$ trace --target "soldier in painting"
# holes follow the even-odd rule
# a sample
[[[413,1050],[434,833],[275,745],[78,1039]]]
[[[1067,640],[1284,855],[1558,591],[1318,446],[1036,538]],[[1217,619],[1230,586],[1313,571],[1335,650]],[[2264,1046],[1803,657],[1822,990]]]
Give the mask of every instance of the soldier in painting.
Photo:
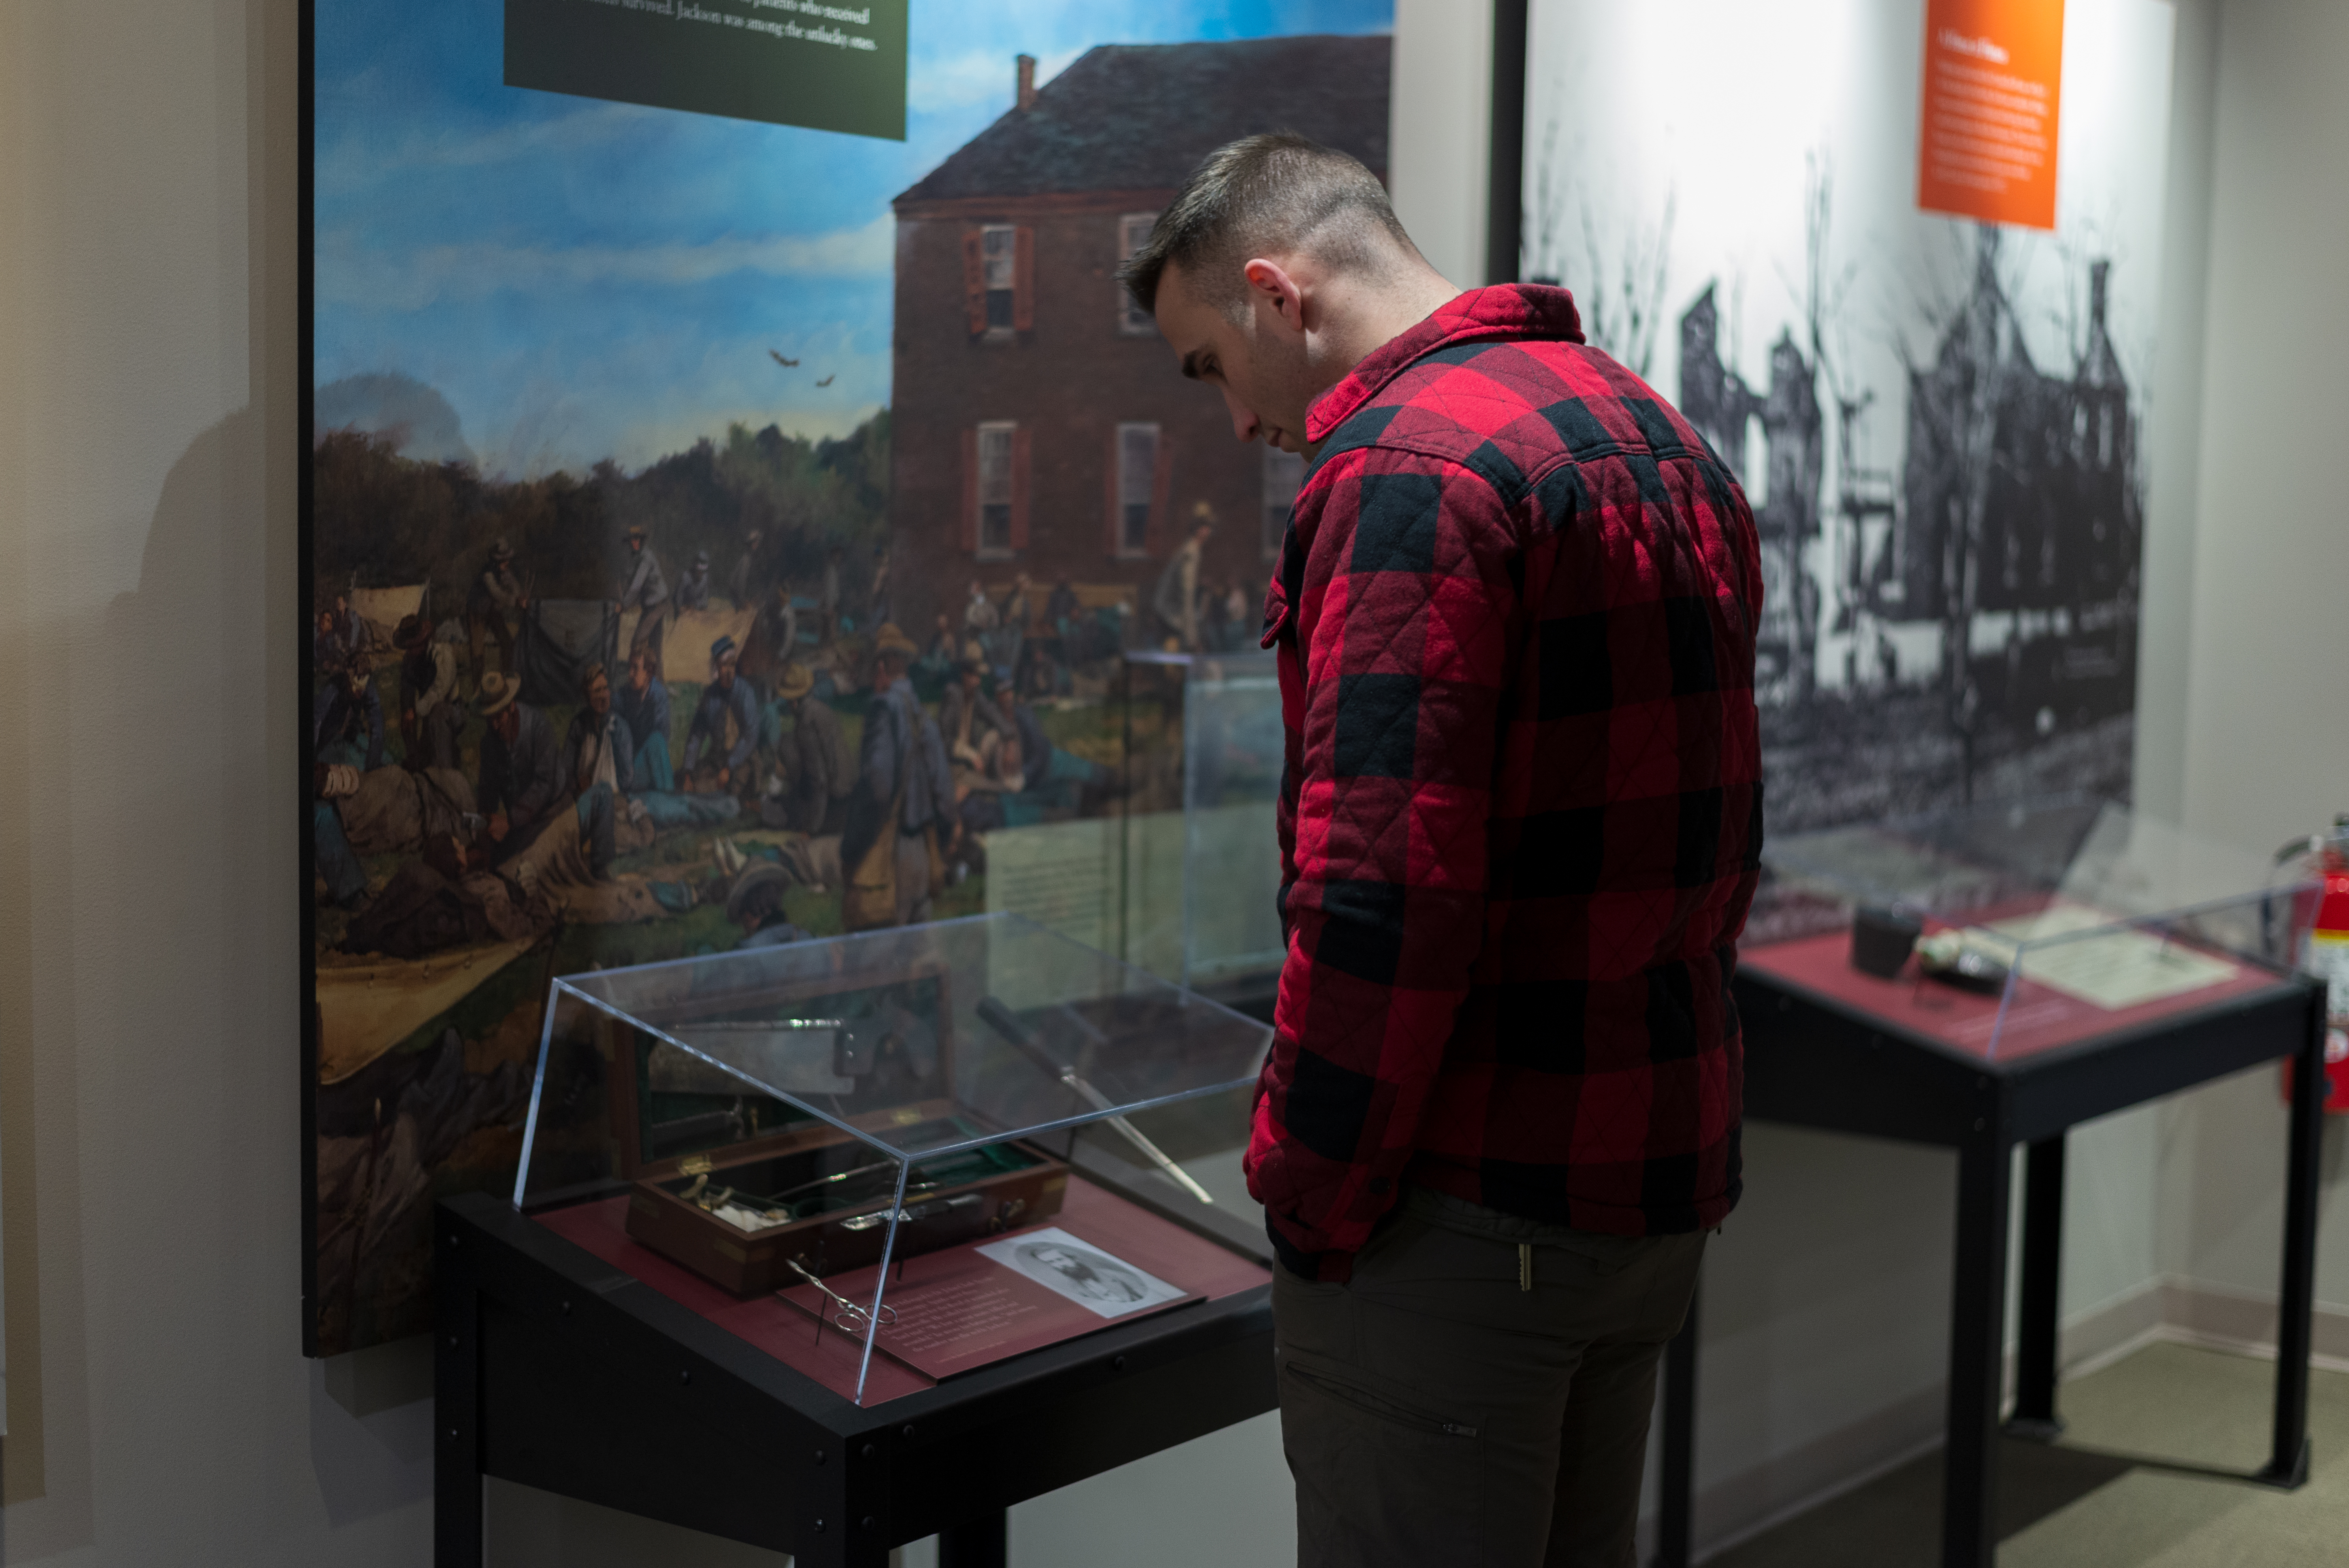
[[[347,593],[336,593],[331,608],[320,611],[314,640],[315,668],[322,675],[331,666],[344,664],[354,655],[367,653],[370,637],[365,622],[351,606]]]
[[[795,661],[784,667],[777,684],[777,697],[791,709],[794,727],[777,743],[778,762],[789,786],[786,826],[812,836],[840,833],[844,829],[848,799],[857,779],[856,759],[848,748],[838,717],[829,704],[814,695],[814,679],[806,666]]]
[[[705,611],[709,606],[711,589],[709,552],[703,550],[697,552],[693,564],[680,581],[676,591],[676,602],[680,612]]]
[[[630,727],[615,708],[615,695],[605,667],[598,661],[583,671],[580,683],[583,701],[566,733],[559,766],[559,776],[574,794],[584,796],[600,785],[621,796],[635,792],[634,764],[636,748]]]
[[[808,934],[790,923],[784,914],[783,901],[792,879],[781,864],[763,861],[750,865],[737,876],[726,899],[726,917],[746,933],[735,945],[737,951],[780,945],[806,939]]]
[[[762,530],[751,529],[744,536],[742,551],[734,568],[730,581],[731,598],[738,609],[752,607],[758,601],[756,556],[763,538]]]
[[[749,681],[738,677],[738,649],[731,636],[720,636],[710,645],[711,676],[704,690],[688,732],[684,760],[685,772],[698,785],[712,792],[729,791],[746,796],[755,792],[755,770],[749,765],[761,736],[761,716],[758,696]]]
[[[349,653],[337,626],[334,610],[319,610],[314,633],[313,665],[317,676],[321,678],[331,669],[346,662]]]
[[[383,737],[380,704],[362,655],[321,671],[324,683],[314,700],[314,763],[312,820],[316,870],[331,901],[347,912],[358,912],[367,903],[367,878],[344,830],[334,799],[356,789],[354,771],[371,755],[374,766],[380,766]]]
[[[659,666],[668,606],[668,590],[657,557],[648,548],[647,530],[640,524],[629,526],[624,536],[628,562],[626,579],[618,596],[617,608],[623,614],[633,608],[640,613],[630,646],[631,657],[638,651],[649,651],[657,670]]]
[[[916,647],[895,624],[884,624],[876,634],[873,702],[867,709],[859,758],[859,787],[852,796],[842,851],[844,873],[843,926],[850,931],[928,921],[935,888],[933,868],[953,829],[954,789],[936,722],[923,710],[905,675]]]
[[[1000,614],[994,603],[988,596],[983,583],[975,577],[970,583],[963,614],[963,625],[966,636],[984,638],[1000,626]]]
[[[1032,688],[1021,688],[1032,695],[1061,695],[1068,689],[1072,640],[1082,613],[1082,604],[1067,575],[1062,574],[1047,598],[1044,614],[1045,627],[1031,670]]]
[[[495,540],[484,567],[470,585],[466,613],[471,680],[478,691],[484,673],[484,642],[493,638],[499,647],[500,673],[512,674],[515,621],[527,607],[528,596],[524,584],[512,569],[516,552],[505,538]]]
[[[453,647],[435,637],[433,623],[422,614],[405,616],[396,627],[393,641],[401,656],[400,677],[399,727],[406,766],[411,770],[458,768],[460,740],[469,717],[459,694],[458,657]]]
[[[960,654],[959,645],[948,615],[942,612],[936,615],[932,641],[916,662],[916,668],[927,680],[945,681],[952,676]]]
[[[1153,609],[1169,640],[1168,646],[1186,652],[1199,652],[1200,564],[1206,545],[1213,531],[1213,523],[1202,508],[1195,515],[1198,521],[1188,540],[1178,548],[1161,577],[1153,599]]]
[[[994,698],[982,688],[992,671],[982,646],[975,640],[968,644],[954,683],[947,687],[940,700],[937,721],[950,763],[976,769],[984,769],[993,748],[1013,731]]]
[[[562,753],[551,721],[541,708],[519,700],[521,682],[515,677],[488,675],[476,706],[487,727],[481,746],[476,800],[484,820],[476,851],[533,897],[546,889],[608,881],[613,858],[616,791],[600,779],[580,793],[567,789]]]
[[[637,747],[631,767],[634,789],[667,792],[676,789],[670,752],[671,704],[668,690],[654,670],[649,654],[639,652],[631,655],[626,681],[614,695],[614,707]]]
[[[366,655],[357,655],[327,672],[325,683],[318,688],[313,706],[315,755],[318,762],[356,767],[370,771],[384,765],[384,722],[381,704]]]
[[[739,656],[740,674],[763,689],[774,690],[785,665],[795,658],[798,640],[798,616],[787,584],[777,584],[770,603],[755,616]]]

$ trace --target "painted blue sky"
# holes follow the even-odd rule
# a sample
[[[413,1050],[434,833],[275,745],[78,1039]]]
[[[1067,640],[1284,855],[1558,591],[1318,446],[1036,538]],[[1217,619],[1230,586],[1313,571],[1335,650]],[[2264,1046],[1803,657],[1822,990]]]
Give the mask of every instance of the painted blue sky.
[[[738,420],[817,436],[843,434],[889,400],[892,231],[887,202],[1011,106],[1016,54],[1035,54],[1046,80],[1093,45],[1387,30],[1392,0],[1028,0],[993,7],[912,0],[907,140],[899,143],[510,88],[502,84],[502,9],[498,1],[320,0],[317,9],[316,382],[374,372],[405,373],[444,395],[485,470],[520,477],[613,458],[631,469]],[[802,363],[785,372],[768,356],[771,347]]]

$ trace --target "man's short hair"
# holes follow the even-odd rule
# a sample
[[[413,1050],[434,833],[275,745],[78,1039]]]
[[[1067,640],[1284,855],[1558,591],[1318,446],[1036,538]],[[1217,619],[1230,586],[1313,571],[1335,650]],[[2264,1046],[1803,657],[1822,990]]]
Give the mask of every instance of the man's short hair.
[[[1277,132],[1242,138],[1210,153],[1156,221],[1149,238],[1120,268],[1119,277],[1142,310],[1153,312],[1166,266],[1179,265],[1200,300],[1230,312],[1245,298],[1246,284],[1237,269],[1250,257],[1306,250],[1339,269],[1375,265],[1380,238],[1389,239],[1410,255],[1417,254],[1378,178],[1356,159],[1293,133]]]
[[[588,694],[598,680],[609,681],[608,672],[602,661],[592,662],[581,671],[578,679],[578,688],[583,696]]]

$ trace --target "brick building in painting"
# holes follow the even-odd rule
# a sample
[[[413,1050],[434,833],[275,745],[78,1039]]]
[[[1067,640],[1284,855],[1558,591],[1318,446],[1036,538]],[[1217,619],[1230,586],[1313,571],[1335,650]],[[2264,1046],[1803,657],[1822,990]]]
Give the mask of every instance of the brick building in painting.
[[[1299,471],[1299,459],[1235,441],[1220,396],[1181,378],[1150,317],[1133,310],[1113,274],[1181,182],[1212,148],[1250,132],[1290,129],[1350,153],[1386,177],[1390,39],[1309,36],[1163,46],[1108,46],[1091,49],[1040,91],[1022,56],[1015,107],[894,201],[896,227],[893,408],[893,537],[906,571],[897,613],[912,630],[960,605],[971,577],[997,586],[1025,571],[1042,594],[1064,577],[1098,598],[1118,584],[1145,611],[1156,576],[1200,518],[1215,523],[1200,572],[1203,583],[1244,588],[1252,618]]]

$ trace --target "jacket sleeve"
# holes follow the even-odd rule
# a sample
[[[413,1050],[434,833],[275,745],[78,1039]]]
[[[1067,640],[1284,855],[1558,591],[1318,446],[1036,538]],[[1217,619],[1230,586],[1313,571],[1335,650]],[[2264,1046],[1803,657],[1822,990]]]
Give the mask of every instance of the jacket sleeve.
[[[1250,1191],[1265,1205],[1275,1250],[1291,1272],[1319,1279],[1347,1279],[1354,1254],[1394,1201],[1485,935],[1487,841],[1506,674],[1525,633],[1516,583],[1519,547],[1509,511],[1485,480],[1444,459],[1374,448],[1332,456],[1299,497],[1280,642],[1291,754],[1284,791],[1287,951],[1247,1162]]]

